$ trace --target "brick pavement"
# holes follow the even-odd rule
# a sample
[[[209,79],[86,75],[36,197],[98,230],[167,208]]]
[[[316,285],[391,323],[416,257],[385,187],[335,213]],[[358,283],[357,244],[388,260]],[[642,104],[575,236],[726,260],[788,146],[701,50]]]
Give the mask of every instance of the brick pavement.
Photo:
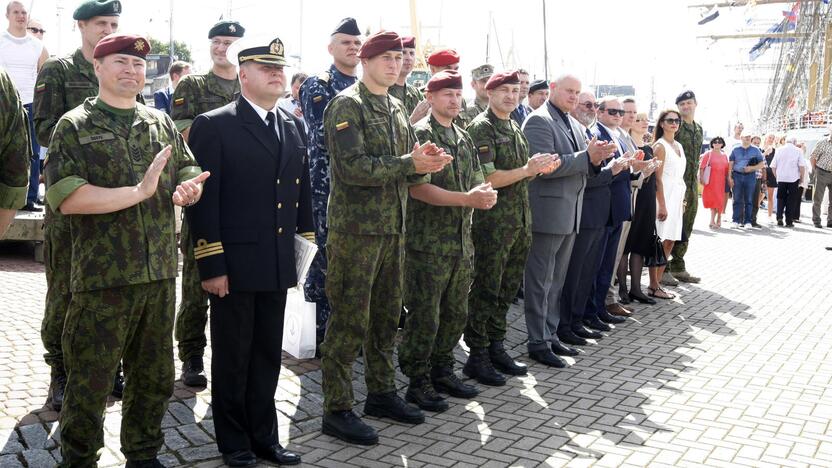
[[[472,402],[454,399],[448,412],[429,416],[423,425],[409,426],[366,418],[380,432],[381,444],[368,448],[346,445],[319,432],[321,411],[320,374],[317,361],[285,361],[276,398],[282,443],[302,454],[306,466],[728,466],[832,466],[832,364],[832,342],[827,337],[832,330],[832,290],[829,285],[832,231],[812,229],[808,216],[810,205],[803,203],[804,222],[792,230],[767,226],[762,231],[708,230],[706,215],[701,209],[689,256],[689,270],[703,277],[703,283],[673,288],[680,298],[654,306],[638,306],[633,318],[590,347],[565,370],[550,370],[523,357],[525,329],[521,307],[512,307],[508,348],[531,368],[528,377],[511,379],[504,388],[487,388]],[[59,456],[57,414],[44,407],[49,379],[39,335],[45,285],[42,266],[31,261],[31,247],[2,244],[0,254],[0,467],[51,466]],[[221,464],[214,440],[209,391],[193,392],[178,382],[165,421],[165,447],[161,457],[166,466],[216,466]],[[119,447],[120,402],[111,402],[105,422],[107,446],[101,457],[101,466],[123,465]],[[357,397],[361,403],[366,394],[360,362],[355,366]],[[466,352],[458,347],[456,356],[462,364]],[[398,384],[402,389],[406,381],[399,375]]]

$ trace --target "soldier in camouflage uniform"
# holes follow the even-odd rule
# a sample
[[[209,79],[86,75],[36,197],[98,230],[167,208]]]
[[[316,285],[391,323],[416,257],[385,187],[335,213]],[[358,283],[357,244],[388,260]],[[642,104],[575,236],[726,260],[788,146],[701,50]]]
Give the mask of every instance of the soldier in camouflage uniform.
[[[451,70],[458,71],[460,58],[459,54],[454,49],[441,49],[430,54],[426,60],[429,67],[431,76],[443,70]],[[411,123],[417,122],[429,115],[430,107],[426,100],[422,100],[417,106],[411,115]],[[453,122],[460,127],[465,129],[470,121],[466,117],[463,111],[460,113]],[[462,110],[466,109],[467,105],[464,97],[462,100]],[[418,90],[424,93],[425,86]]]
[[[413,85],[407,83],[407,79],[413,69],[415,62],[416,53],[415,36],[402,36],[403,52],[402,70],[396,83],[389,88],[389,94],[403,102],[407,115],[411,116],[419,103],[424,100],[423,94]],[[410,123],[415,123],[412,119]]]
[[[171,99],[171,116],[187,142],[191,125],[196,116],[226,105],[236,99],[240,92],[240,85],[235,66],[226,59],[226,52],[229,46],[244,35],[245,29],[236,21],[220,21],[209,30],[208,37],[211,42],[212,69],[207,74],[191,74],[183,77],[177,86]],[[196,387],[207,386],[207,379],[204,373],[203,353],[207,343],[205,332],[208,307],[208,296],[202,288],[194,255],[189,223],[184,221],[181,225],[180,246],[183,256],[181,300],[175,323],[175,337],[178,342],[178,356],[182,364],[182,380],[185,385]]]
[[[101,39],[94,51],[94,64],[99,80],[99,95],[65,114],[55,127],[46,164],[47,194],[50,208],[69,216],[72,247],[70,287],[72,294],[63,335],[64,362],[68,377],[61,421],[61,466],[95,466],[103,443],[103,417],[110,386],[120,359],[124,359],[126,380],[120,442],[129,466],[162,466],[155,457],[164,441],[160,425],[173,389],[172,322],[175,299],[176,256],[174,205],[185,206],[197,202],[205,178],[171,120],[164,114],[136,103],[134,95],[143,88],[149,42],[143,37],[113,34]],[[135,76],[135,87],[125,86],[120,78]]]
[[[475,98],[474,102],[468,104],[467,108],[463,112],[465,121],[470,122],[477,116],[486,110],[488,106],[488,96],[485,87],[489,79],[494,74],[494,67],[488,64],[484,64],[472,70],[472,77],[471,86],[475,92]]]
[[[18,93],[11,79],[4,69],[0,68],[0,240],[13,220],[17,210],[26,204],[29,176],[29,169],[31,154],[28,120]]]
[[[324,342],[321,346],[324,402],[323,432],[349,442],[368,445],[377,443],[378,437],[374,429],[359,419],[352,411],[354,399],[351,380],[353,363],[363,345],[368,396],[364,408],[366,414],[414,424],[425,421],[421,411],[407,404],[396,393],[393,351],[402,302],[403,253],[408,178],[415,175],[438,172],[452,159],[431,142],[419,146],[400,101],[388,95],[387,90],[396,80],[401,64],[401,40],[395,32],[380,32],[368,38],[359,51],[363,72],[362,80],[343,91],[331,101],[324,114],[324,130],[332,164],[332,182],[328,218],[329,225],[327,295],[333,311]]]
[[[697,210],[699,197],[698,184],[699,158],[704,137],[702,126],[694,120],[695,111],[697,104],[695,94],[691,91],[685,91],[676,98],[676,104],[682,116],[682,122],[676,135],[676,140],[682,145],[686,158],[686,165],[684,177],[686,186],[685,199],[685,208],[683,216],[683,224],[682,241],[676,241],[662,281],[673,285],[676,280],[691,283],[698,283],[701,279],[692,275],[687,271],[684,259],[689,243]]]
[[[462,383],[455,374],[453,350],[461,336],[467,316],[467,298],[473,275],[473,244],[471,240],[471,221],[473,209],[490,209],[496,202],[498,193],[485,183],[472,140],[464,130],[453,124],[453,119],[459,114],[462,91],[462,77],[455,71],[443,71],[434,75],[426,85],[427,98],[431,105],[431,115],[413,127],[419,141],[433,141],[455,159],[440,172],[423,177],[420,184],[409,187],[412,200],[408,203],[407,223],[404,300],[409,312],[399,353],[399,363],[402,370],[411,380],[405,399],[428,411],[445,411],[449,403],[438,394],[437,390],[462,398],[472,398],[478,394],[477,388]]]
[[[528,197],[528,179],[539,174],[551,173],[559,164],[554,156],[547,154],[528,156],[528,143],[519,126],[510,118],[510,114],[517,106],[519,95],[519,75],[515,73],[494,73],[486,84],[489,100],[487,111],[475,117],[467,129],[477,149],[478,157],[487,181],[499,191],[499,198],[495,207],[487,211],[474,212],[472,234],[475,251],[474,280],[469,296],[468,318],[463,337],[471,352],[463,370],[465,374],[485,385],[499,386],[505,384],[506,378],[495,369],[511,375],[526,375],[526,366],[515,362],[505,351],[503,342],[506,335],[506,315],[523,278],[525,264],[531,240],[531,218]]]
[[[35,133],[41,147],[48,147],[53,130],[62,115],[83,103],[86,98],[93,97],[98,94],[98,82],[92,64],[94,47],[100,40],[118,29],[121,6],[119,0],[91,1],[80,4],[73,14],[82,37],[82,45],[71,56],[47,60],[38,74],[33,104],[33,114]],[[71,241],[68,219],[55,210],[46,209],[44,220],[44,259],[47,288],[44,315],[41,328],[41,336],[45,351],[44,359],[51,369],[51,381],[49,391],[49,401],[55,411],[61,410],[66,379],[61,342],[65,318],[71,297],[69,285],[71,261]],[[112,394],[121,398],[123,391],[123,379],[120,369],[116,374]]]
[[[300,101],[307,129],[313,211],[315,226],[315,237],[318,251],[309,270],[304,287],[306,299],[316,304],[316,338],[318,346],[323,341],[327,323],[331,314],[330,306],[326,296],[325,283],[327,272],[327,261],[326,250],[328,229],[327,216],[327,209],[330,190],[330,163],[324,135],[323,113],[330,101],[339,93],[356,82],[356,71],[359,60],[356,55],[361,45],[360,32],[354,18],[344,18],[337,26],[331,35],[328,51],[333,57],[334,62],[327,71],[308,77],[300,88]]]

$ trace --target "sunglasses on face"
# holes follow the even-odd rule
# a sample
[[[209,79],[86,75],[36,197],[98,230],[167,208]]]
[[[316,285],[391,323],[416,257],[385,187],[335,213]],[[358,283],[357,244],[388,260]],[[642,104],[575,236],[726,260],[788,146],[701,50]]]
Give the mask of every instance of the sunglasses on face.
[[[38,33],[42,34],[46,32],[46,30],[33,27],[28,27],[27,30],[33,33]]]
[[[662,121],[671,125],[678,125],[681,123],[681,119],[675,118],[666,118]]]
[[[622,109],[606,109],[606,111],[610,116],[614,116],[618,115],[623,117],[625,115],[625,111]]]
[[[597,109],[598,108],[598,104],[591,102],[587,101],[579,104],[589,110]]]

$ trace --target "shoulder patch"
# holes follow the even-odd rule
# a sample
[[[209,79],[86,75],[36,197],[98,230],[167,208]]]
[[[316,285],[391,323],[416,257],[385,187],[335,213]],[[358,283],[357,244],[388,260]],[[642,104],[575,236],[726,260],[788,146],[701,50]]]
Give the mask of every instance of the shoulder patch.
[[[185,98],[181,97],[174,100],[174,105],[177,106],[184,104],[185,100]]]
[[[40,93],[46,90],[46,83],[40,83],[35,87],[35,91],[36,93]]]
[[[489,152],[489,147],[488,145],[478,146],[478,151],[481,153],[485,153]]]
[[[323,95],[317,95],[312,98],[312,101],[316,103],[320,102],[323,98]]]
[[[345,121],[344,122],[338,123],[335,127],[337,131],[345,130],[345,129],[349,128],[349,122]]]

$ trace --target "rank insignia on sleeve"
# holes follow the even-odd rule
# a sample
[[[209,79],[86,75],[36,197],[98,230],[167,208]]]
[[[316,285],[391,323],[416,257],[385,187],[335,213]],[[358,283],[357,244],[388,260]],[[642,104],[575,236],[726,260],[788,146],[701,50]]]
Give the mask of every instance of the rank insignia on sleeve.
[[[485,145],[483,146],[479,146],[478,149],[479,153],[488,153],[489,151],[489,146]]]
[[[349,128],[349,122],[345,121],[344,122],[338,123],[335,127],[337,131],[345,130],[345,129]]]
[[[39,93],[45,91],[46,89],[46,83],[39,83],[35,88],[35,92]]]
[[[185,98],[178,98],[174,100],[174,105],[178,106],[184,104],[185,100]]]
[[[323,98],[323,96],[321,95],[317,95],[312,98],[313,102],[317,103],[320,102]]]

